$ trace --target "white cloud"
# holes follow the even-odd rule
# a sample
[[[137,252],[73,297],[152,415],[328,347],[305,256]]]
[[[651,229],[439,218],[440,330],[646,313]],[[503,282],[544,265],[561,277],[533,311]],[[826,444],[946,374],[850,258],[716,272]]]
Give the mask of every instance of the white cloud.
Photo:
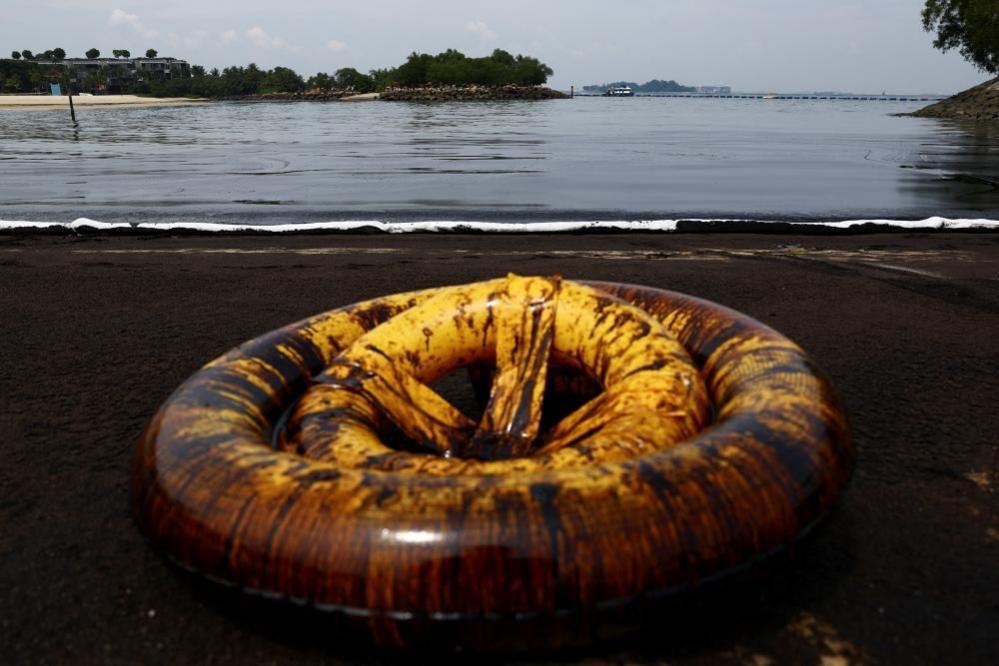
[[[282,48],[285,44],[284,40],[279,37],[271,37],[264,29],[259,26],[254,26],[244,32],[244,35],[255,45],[261,48]]]
[[[222,42],[225,44],[230,44],[238,40],[238,35],[236,30],[231,29],[221,33],[220,37]]]
[[[108,23],[113,26],[117,26],[128,27],[138,34],[148,39],[152,39],[158,36],[158,31],[147,28],[138,15],[126,12],[124,10],[115,8],[109,18]]]
[[[136,14],[131,14],[119,9],[114,9],[109,19],[109,23],[112,25],[128,25],[134,27],[141,28],[142,24],[139,18]]]
[[[471,20],[466,23],[466,31],[476,34],[485,41],[495,41],[498,35],[492,30],[488,26],[483,20]]]
[[[347,49],[348,45],[344,42],[334,39],[327,42],[327,48],[333,51],[343,51]]]

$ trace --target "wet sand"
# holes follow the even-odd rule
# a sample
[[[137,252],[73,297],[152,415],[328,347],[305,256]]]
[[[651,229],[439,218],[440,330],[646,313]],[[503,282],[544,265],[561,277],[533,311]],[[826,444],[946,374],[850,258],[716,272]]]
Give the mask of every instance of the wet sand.
[[[999,663],[999,496],[999,408],[999,234],[898,234],[831,237],[741,235],[204,237],[0,236],[0,433],[0,643],[5,661],[189,663],[367,660],[372,654],[323,639],[322,627],[195,580],[165,563],[145,545],[131,521],[127,493],[130,455],[144,423],[169,393],[199,366],[247,339],[322,310],[387,293],[498,276],[510,271],[640,283],[696,294],[741,310],[787,334],[809,351],[842,392],[854,425],[860,458],[853,482],[829,523],[792,551],[722,588],[709,589],[658,619],[650,631],[627,640],[568,654],[538,656],[534,662],[595,660],[586,663],[757,664],[800,663]]]
[[[153,106],[199,104],[207,103],[207,100],[190,98],[155,98],[126,95],[80,96],[74,94],[73,99],[74,106]],[[69,107],[68,96],[30,95],[1,95],[0,100],[0,109],[7,108],[54,108]]]

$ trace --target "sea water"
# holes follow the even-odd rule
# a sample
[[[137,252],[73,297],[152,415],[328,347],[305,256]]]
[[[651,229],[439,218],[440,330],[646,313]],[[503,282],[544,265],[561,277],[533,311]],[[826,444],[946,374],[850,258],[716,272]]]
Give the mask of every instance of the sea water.
[[[275,230],[372,227],[389,231],[466,229],[555,230],[601,227],[670,231],[682,220],[744,220],[852,224],[867,220],[906,221],[907,226],[994,226],[999,217],[999,125],[896,116],[919,108],[919,103],[882,101],[637,98],[483,103],[215,103],[187,106],[78,108],[78,127],[73,127],[65,110],[0,110],[0,227],[58,225],[236,230],[259,225]]]

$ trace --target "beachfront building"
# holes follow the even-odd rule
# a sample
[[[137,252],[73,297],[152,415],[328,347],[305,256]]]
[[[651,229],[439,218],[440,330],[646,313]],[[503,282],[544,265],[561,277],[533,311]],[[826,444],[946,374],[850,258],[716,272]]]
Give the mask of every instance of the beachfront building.
[[[702,94],[725,95],[731,94],[732,90],[730,86],[712,85],[706,85],[704,86],[698,86],[697,92]]]
[[[36,59],[31,61],[44,66],[69,68],[70,82],[78,89],[82,87],[92,87],[87,83],[93,83],[93,87],[99,91],[106,91],[121,87],[124,83],[139,82],[152,79],[165,80],[176,78],[187,78],[191,76],[191,68],[187,61],[170,57],[159,57],[153,58],[139,57],[137,58],[68,58],[61,60]]]

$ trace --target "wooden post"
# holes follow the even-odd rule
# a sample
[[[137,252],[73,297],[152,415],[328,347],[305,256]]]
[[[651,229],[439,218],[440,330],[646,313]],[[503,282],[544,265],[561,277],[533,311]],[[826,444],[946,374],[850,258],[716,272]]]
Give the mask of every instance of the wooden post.
[[[78,126],[75,114],[75,109],[73,103],[72,94],[71,73],[67,66],[67,71],[65,77],[66,94],[67,94],[69,102],[71,117],[74,127]]]

